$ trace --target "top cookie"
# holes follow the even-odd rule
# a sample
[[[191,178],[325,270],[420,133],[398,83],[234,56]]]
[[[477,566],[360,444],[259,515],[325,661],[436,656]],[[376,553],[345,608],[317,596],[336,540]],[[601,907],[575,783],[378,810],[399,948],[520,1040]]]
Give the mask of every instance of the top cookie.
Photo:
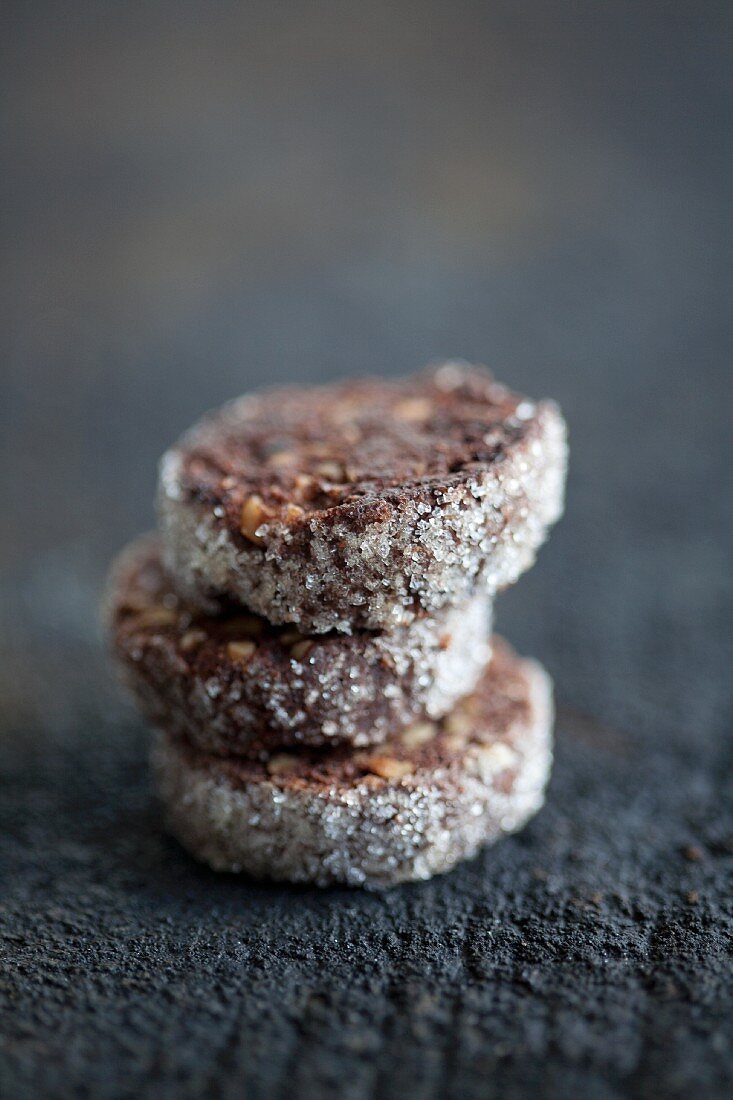
[[[366,379],[309,389],[294,387],[243,397],[204,418],[162,458],[158,502],[167,565],[186,598],[209,610],[221,596],[236,599],[274,623],[293,623],[310,632],[388,629],[411,621],[420,613],[464,600],[480,584],[493,591],[514,581],[531,563],[551,524],[562,510],[566,458],[565,423],[553,402],[533,403],[498,384],[487,370],[460,363],[448,363],[403,380]]]

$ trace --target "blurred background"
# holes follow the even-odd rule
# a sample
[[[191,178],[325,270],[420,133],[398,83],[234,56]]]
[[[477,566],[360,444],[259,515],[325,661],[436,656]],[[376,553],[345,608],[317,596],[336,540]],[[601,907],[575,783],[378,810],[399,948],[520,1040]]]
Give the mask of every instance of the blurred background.
[[[689,663],[718,661],[709,626],[727,601],[731,414],[729,233],[731,10],[725,3],[539,2],[210,3],[7,3],[3,20],[3,235],[2,566],[7,591],[4,675],[18,692],[16,663],[23,646],[88,643],[98,589],[108,558],[125,540],[151,524],[156,458],[203,410],[254,386],[365,373],[401,374],[442,355],[483,361],[512,387],[560,400],[570,424],[572,458],[567,515],[533,572],[501,602],[499,623],[520,645],[548,660],[564,699],[626,723],[636,721],[639,692],[651,697],[680,731],[713,720],[719,699],[689,689]]]
[[[0,18],[0,329],[0,935],[11,950],[0,980],[0,1001],[11,1007],[0,1030],[0,1091],[6,1096],[426,1096],[501,1095],[630,1096],[729,1096],[733,1067],[730,882],[733,853],[733,752],[731,748],[733,421],[730,231],[733,6],[708,0],[259,2],[5,0]],[[483,361],[514,389],[559,400],[570,424],[571,463],[566,514],[532,571],[498,601],[498,629],[550,667],[559,697],[558,755],[546,809],[525,832],[443,879],[381,898],[291,891],[213,877],[164,838],[147,780],[145,726],[122,701],[105,663],[96,614],[108,560],[129,539],[152,524],[157,457],[202,411],[255,386],[369,373],[399,375],[443,356]]]

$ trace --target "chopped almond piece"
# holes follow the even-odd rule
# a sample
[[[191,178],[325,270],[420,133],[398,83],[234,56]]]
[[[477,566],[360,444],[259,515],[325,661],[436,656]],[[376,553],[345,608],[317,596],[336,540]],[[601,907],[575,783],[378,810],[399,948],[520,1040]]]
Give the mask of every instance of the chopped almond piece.
[[[242,507],[240,521],[240,529],[242,534],[252,542],[258,545],[262,545],[264,541],[261,535],[257,533],[263,524],[272,518],[272,513],[266,507],[261,497],[256,494],[252,494],[245,501]]]
[[[338,462],[330,461],[320,462],[313,470],[319,476],[331,482],[343,482],[345,475],[344,468]]]
[[[291,656],[294,660],[299,661],[303,659],[310,651],[313,647],[314,644],[312,640],[308,639],[304,639],[293,644],[290,651]]]
[[[152,606],[141,612],[136,618],[135,625],[138,629],[146,629],[152,627],[163,627],[176,625],[178,621],[178,612],[172,609],[161,606]]]
[[[364,762],[367,769],[374,774],[385,779],[398,779],[403,777],[412,771],[414,766],[409,762],[382,755],[376,755],[370,757]]]
[[[200,646],[206,639],[206,635],[204,631],[196,629],[187,631],[181,638],[179,645],[181,651],[188,652]]]
[[[418,722],[405,729],[401,735],[403,743],[410,748],[414,748],[431,740],[436,736],[437,730],[435,724],[425,721],[423,722]]]
[[[251,659],[257,648],[255,642],[250,640],[230,641],[227,646],[227,651],[228,655],[231,660],[245,663]]]

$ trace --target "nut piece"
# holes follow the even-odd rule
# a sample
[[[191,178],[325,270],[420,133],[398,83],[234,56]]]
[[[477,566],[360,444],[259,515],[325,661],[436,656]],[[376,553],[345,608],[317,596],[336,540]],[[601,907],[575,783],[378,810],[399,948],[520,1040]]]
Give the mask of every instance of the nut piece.
[[[444,744],[450,751],[459,752],[465,750],[468,742],[475,733],[475,720],[470,714],[467,700],[463,700],[443,721],[443,725],[445,732]]]
[[[296,475],[294,482],[296,489],[303,493],[313,488],[315,484],[315,479],[309,474],[300,473]]]
[[[257,648],[255,642],[251,640],[242,640],[240,641],[232,641],[227,644],[227,654],[231,660],[244,663],[248,662],[254,654]]]
[[[176,625],[178,621],[178,612],[172,609],[161,606],[151,606],[140,613],[135,619],[134,624],[136,629],[145,629],[153,627],[163,627]]]
[[[484,781],[489,782],[494,776],[510,767],[515,763],[517,756],[516,752],[503,742],[496,742],[492,745],[474,748],[471,753],[475,760],[479,774]]]
[[[314,467],[314,472],[319,476],[329,481],[338,483],[343,481],[345,476],[344,468],[337,462],[333,461],[325,461],[318,464]]]
[[[305,511],[301,506],[291,503],[289,503],[285,506],[283,518],[285,523],[289,525],[297,521],[305,515]]]
[[[290,653],[292,659],[299,661],[303,659],[310,651],[313,647],[314,644],[312,640],[308,639],[297,641],[291,646]]]
[[[409,748],[414,748],[431,740],[436,736],[437,730],[436,726],[432,722],[423,721],[414,724],[404,730],[401,736],[403,743]]]
[[[240,530],[243,535],[252,542],[261,546],[265,541],[257,532],[262,525],[272,518],[272,512],[265,506],[261,496],[252,493],[245,501],[242,507],[240,519]]]
[[[204,631],[197,629],[193,629],[186,632],[181,638],[179,643],[179,647],[182,652],[188,652],[200,646],[206,639],[206,635]]]
[[[461,738],[465,740],[472,734],[474,727],[474,723],[471,717],[463,706],[459,706],[444,719],[444,728],[449,735]]]
[[[410,762],[382,755],[376,755],[368,758],[364,761],[364,765],[369,771],[378,776],[385,779],[399,779],[411,772],[414,768]]]
[[[293,771],[297,766],[297,757],[291,754],[285,753],[274,754],[267,762],[266,765],[267,770],[270,775],[284,775]]]
[[[394,414],[400,418],[405,420],[417,422],[426,420],[432,414],[432,405],[429,399],[422,397],[408,397],[398,402],[394,407]]]

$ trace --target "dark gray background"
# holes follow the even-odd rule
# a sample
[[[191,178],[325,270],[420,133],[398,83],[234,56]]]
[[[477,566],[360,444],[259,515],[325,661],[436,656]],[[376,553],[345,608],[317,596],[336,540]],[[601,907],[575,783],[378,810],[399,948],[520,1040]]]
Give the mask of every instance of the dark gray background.
[[[377,1095],[724,1095],[733,1085],[732,975],[733,755],[731,748],[731,520],[730,217],[731,7],[721,3],[187,3],[6,3],[2,15],[2,448],[0,689],[2,1005],[0,1083],[13,1096]],[[572,455],[567,514],[532,573],[500,600],[499,625],[519,646],[543,659],[557,679],[559,757],[547,808],[527,831],[443,880],[374,898],[347,891],[315,893],[220,879],[196,867],[161,832],[144,771],[146,732],[113,688],[97,637],[95,606],[109,555],[151,521],[156,457],[204,408],[262,383],[410,370],[440,355],[484,360],[514,387],[560,400],[570,423]]]

